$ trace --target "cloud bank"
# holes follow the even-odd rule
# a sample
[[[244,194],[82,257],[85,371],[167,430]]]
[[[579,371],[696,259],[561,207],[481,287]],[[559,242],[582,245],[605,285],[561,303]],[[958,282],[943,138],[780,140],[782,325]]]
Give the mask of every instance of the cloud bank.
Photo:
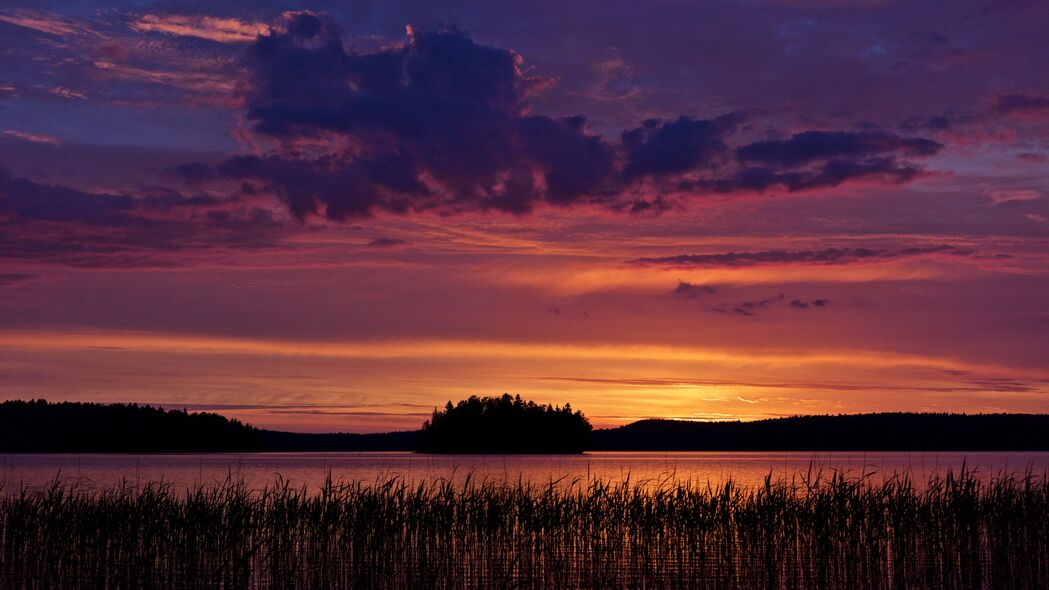
[[[877,131],[804,131],[785,139],[763,140],[739,133],[748,116],[737,111],[705,120],[683,115],[670,120],[650,119],[612,139],[591,131],[586,116],[556,118],[530,113],[529,97],[554,83],[551,79],[529,73],[521,56],[510,50],[480,45],[458,29],[411,30],[406,42],[365,54],[347,50],[342,27],[311,12],[289,13],[249,47],[244,62],[249,74],[243,104],[252,135],[267,148],[260,154],[234,156],[216,166],[190,164],[180,169],[184,177],[195,182],[238,181],[244,186],[277,195],[299,219],[317,215],[337,221],[368,216],[378,211],[401,213],[434,209],[444,214],[492,210],[524,215],[539,205],[597,204],[614,210],[635,212],[667,206],[663,195],[781,191],[792,192],[839,185],[859,178],[901,184],[925,174],[915,159],[936,155],[944,146],[932,140]]]

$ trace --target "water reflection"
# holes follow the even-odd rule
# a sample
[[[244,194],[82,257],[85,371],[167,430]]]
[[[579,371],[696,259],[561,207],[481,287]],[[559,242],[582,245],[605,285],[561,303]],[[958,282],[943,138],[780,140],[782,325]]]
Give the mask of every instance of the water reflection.
[[[596,452],[579,455],[424,455],[409,453],[274,453],[143,455],[123,454],[0,454],[0,480],[9,493],[22,487],[41,488],[58,476],[64,483],[77,483],[88,488],[127,483],[166,482],[178,488],[217,485],[231,477],[245,481],[252,489],[271,484],[279,477],[295,485],[315,489],[330,475],[336,481],[374,481],[397,477],[414,483],[442,478],[463,481],[468,475],[476,480],[566,484],[595,478],[620,482],[628,477],[635,482],[687,481],[716,484],[731,479],[742,486],[760,484],[769,473],[774,479],[803,477],[809,473],[843,471],[853,476],[866,475],[878,480],[897,473],[908,473],[919,484],[950,469],[957,472],[964,466],[983,478],[1004,473],[1020,474],[1029,469],[1042,476],[1049,467],[1049,453],[809,453],[713,452],[657,453]]]

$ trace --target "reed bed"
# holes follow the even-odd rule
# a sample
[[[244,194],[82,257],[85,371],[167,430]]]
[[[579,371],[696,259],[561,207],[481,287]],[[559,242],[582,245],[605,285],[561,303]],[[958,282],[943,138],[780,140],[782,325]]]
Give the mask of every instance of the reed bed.
[[[57,483],[44,490],[0,493],[0,587],[7,589],[64,588],[132,589],[145,588],[528,588],[910,589],[1049,588],[1049,484],[1045,476],[1001,476],[985,480],[963,470],[916,486],[907,475],[878,480],[841,474],[810,475],[744,489],[730,482],[714,486],[689,482],[578,481],[537,484],[463,480],[410,484],[402,480],[326,484],[316,493],[279,481],[264,490],[252,490],[232,479],[223,486],[182,490],[159,484],[90,490]]]

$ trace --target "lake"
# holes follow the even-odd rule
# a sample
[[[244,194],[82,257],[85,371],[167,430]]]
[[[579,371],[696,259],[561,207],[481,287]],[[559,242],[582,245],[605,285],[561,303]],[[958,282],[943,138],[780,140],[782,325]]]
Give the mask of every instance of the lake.
[[[909,473],[917,484],[952,470],[958,472],[963,465],[983,479],[1004,473],[1023,474],[1029,467],[1038,477],[1049,471],[1049,452],[996,453],[992,452],[831,452],[595,452],[578,455],[428,455],[392,452],[365,453],[256,453],[144,455],[130,454],[0,454],[0,481],[8,494],[24,486],[39,489],[58,477],[65,483],[75,483],[88,488],[112,486],[124,480],[129,483],[166,482],[177,488],[218,485],[230,476],[245,481],[251,488],[260,488],[280,478],[314,490],[330,474],[333,480],[371,482],[396,477],[415,482],[441,478],[461,481],[469,474],[476,480],[551,482],[565,483],[596,478],[618,482],[624,480],[658,482],[668,480],[718,484],[730,479],[740,485],[760,485],[767,474],[776,479],[804,476],[808,472],[844,471],[852,476],[868,475],[877,480],[899,473]]]

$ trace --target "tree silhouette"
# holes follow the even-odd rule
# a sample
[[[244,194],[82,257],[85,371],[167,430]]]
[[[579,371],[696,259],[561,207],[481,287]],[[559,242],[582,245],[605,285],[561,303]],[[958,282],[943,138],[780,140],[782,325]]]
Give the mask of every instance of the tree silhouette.
[[[190,413],[183,410],[169,410],[137,404],[101,404],[72,402],[50,403],[44,400],[21,401],[13,400],[0,403],[0,449],[6,452],[173,452],[252,451],[262,450],[262,435],[259,429],[213,413]]]
[[[214,413],[171,410],[136,404],[105,404],[70,402],[50,403],[44,400],[13,400],[0,403],[0,452],[85,452],[121,452],[144,453],[201,452],[316,451],[364,451],[387,450],[407,451],[415,449],[415,432],[399,432],[368,434],[331,433],[317,434],[263,430]]]
[[[519,396],[504,395],[497,397],[482,397],[472,396],[453,405],[450,400],[443,410],[435,410],[430,420],[425,422],[417,437],[417,451],[427,453],[581,453],[589,447],[592,426],[581,412],[572,410],[570,403],[560,407],[536,404],[532,401],[525,401]]]

